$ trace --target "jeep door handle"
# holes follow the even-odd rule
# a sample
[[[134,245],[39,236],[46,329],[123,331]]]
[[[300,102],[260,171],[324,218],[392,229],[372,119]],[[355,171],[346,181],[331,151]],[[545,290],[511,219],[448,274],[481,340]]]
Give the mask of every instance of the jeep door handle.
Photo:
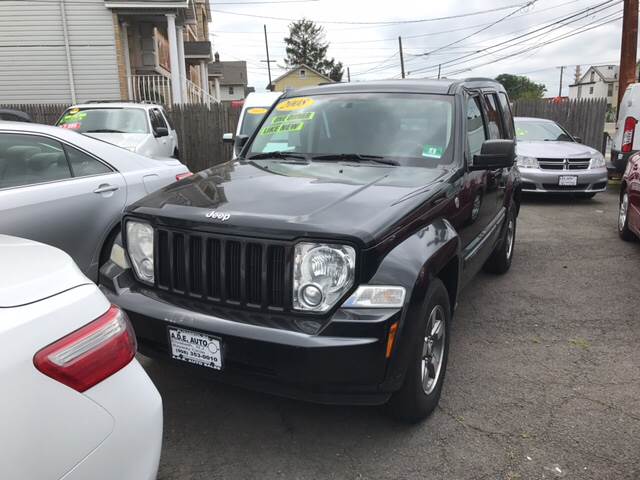
[[[98,194],[118,191],[119,187],[115,185],[114,185],[105,184],[101,185],[92,192]]]

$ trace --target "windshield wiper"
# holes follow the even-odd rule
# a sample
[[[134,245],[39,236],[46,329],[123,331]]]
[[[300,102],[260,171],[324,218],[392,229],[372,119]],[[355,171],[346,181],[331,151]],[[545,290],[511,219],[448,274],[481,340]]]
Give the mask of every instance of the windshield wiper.
[[[273,152],[268,152],[256,154],[251,156],[247,157],[248,160],[271,159],[271,158],[282,159],[290,158],[307,160],[307,158],[305,155],[291,152],[281,151],[275,151]]]
[[[343,153],[339,154],[330,154],[313,156],[311,160],[325,160],[329,161],[333,160],[368,161],[387,165],[398,166],[399,164],[397,161],[386,158],[382,156],[351,153]]]
[[[123,131],[110,129],[95,129],[93,130],[87,130],[82,133],[128,133]]]

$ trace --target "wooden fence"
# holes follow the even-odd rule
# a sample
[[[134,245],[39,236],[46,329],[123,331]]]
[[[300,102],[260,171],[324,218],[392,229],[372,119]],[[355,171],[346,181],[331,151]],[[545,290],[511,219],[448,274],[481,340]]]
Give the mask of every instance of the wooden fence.
[[[584,144],[592,147],[604,153],[603,148],[603,139],[607,105],[606,98],[590,100],[572,100],[559,103],[553,103],[547,100],[519,100],[514,103],[514,115],[522,117],[533,117],[549,119],[559,123],[570,133],[582,138]]]
[[[205,105],[189,104],[187,105],[174,106],[172,110],[167,109],[167,113],[178,133],[180,155],[181,161],[187,165],[191,171],[196,172],[226,161],[232,157],[232,146],[222,142],[223,133],[235,132],[240,110],[231,108],[229,104],[213,104],[208,107]],[[14,104],[12,105],[0,105],[0,108],[8,108],[22,111],[28,113],[34,122],[44,124],[53,125],[69,105],[63,104]]]

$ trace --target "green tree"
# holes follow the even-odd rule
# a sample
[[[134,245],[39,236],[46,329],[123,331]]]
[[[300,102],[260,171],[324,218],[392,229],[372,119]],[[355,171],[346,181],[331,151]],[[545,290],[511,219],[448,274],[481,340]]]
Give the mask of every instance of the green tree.
[[[535,83],[525,76],[521,76],[508,74],[502,74],[496,77],[496,81],[500,82],[504,86],[508,93],[511,100],[524,99],[535,99],[542,98],[547,88],[542,84]]]
[[[289,36],[284,39],[286,46],[286,53],[285,64],[289,67],[296,67],[304,64],[327,76],[333,80],[338,82],[342,80],[343,74],[343,66],[341,62],[336,62],[335,58],[327,59],[327,52],[329,45],[325,38],[324,27],[316,25],[312,20],[303,19],[294,22],[289,25]]]

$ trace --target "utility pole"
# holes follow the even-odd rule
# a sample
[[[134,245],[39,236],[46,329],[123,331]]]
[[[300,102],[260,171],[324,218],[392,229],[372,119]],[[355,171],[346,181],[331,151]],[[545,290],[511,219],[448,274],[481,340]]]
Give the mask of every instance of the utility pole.
[[[401,36],[398,37],[399,45],[400,60],[401,66],[401,76],[404,80],[405,76],[405,72],[404,61],[403,53],[402,40]]]
[[[271,61],[269,55],[269,51],[267,34],[266,23],[264,26],[265,48],[266,46],[266,61],[268,69],[269,89],[270,91],[272,87],[271,83],[272,83],[271,71],[270,66]]]
[[[351,68],[347,67],[347,76],[349,84],[351,82],[350,69]]]
[[[439,64],[438,67],[438,77],[436,78],[440,79],[441,77],[441,64]]]
[[[629,84],[634,83],[636,79],[637,44],[638,28],[638,0],[624,0],[623,18],[619,75],[619,84],[617,106],[618,113],[621,99]]]
[[[560,69],[560,81],[559,92],[558,96],[561,97],[562,97],[563,84],[563,74],[565,67],[566,66],[561,66]]]
[[[580,82],[582,76],[581,73],[581,67],[580,65],[576,65],[575,72],[575,79],[574,83],[577,84]]]

